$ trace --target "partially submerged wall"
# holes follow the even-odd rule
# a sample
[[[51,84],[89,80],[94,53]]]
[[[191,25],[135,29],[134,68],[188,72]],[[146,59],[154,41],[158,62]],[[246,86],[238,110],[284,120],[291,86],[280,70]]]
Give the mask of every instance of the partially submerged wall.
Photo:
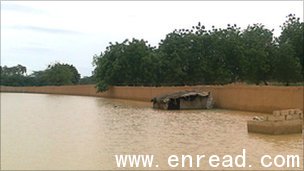
[[[196,90],[211,91],[215,102],[215,107],[219,108],[228,109],[270,113],[275,110],[294,108],[298,108],[303,110],[303,86],[288,87],[272,86],[244,86],[238,85],[216,86],[189,86],[167,87],[138,87],[116,86],[110,88],[107,92],[97,94],[94,85],[76,85],[74,86],[54,86],[32,87],[11,87],[1,86],[0,90],[3,92],[19,92],[36,93],[59,94],[72,95],[95,96],[135,100],[145,101],[149,101],[154,97],[160,95],[183,90]]]
[[[255,121],[249,121],[247,122],[247,126],[248,132],[253,132],[257,133],[270,134],[275,135],[284,134],[301,133],[302,131],[302,125],[303,121],[301,120],[289,120],[287,121],[272,122],[270,121],[261,122]]]

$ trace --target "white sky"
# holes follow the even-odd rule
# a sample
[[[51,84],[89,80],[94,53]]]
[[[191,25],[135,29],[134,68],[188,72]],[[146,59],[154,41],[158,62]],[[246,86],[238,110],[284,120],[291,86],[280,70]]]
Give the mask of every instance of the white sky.
[[[236,24],[244,29],[250,24],[259,23],[263,24],[269,29],[275,29],[275,35],[278,36],[281,31],[279,27],[285,20],[288,14],[293,13],[303,21],[303,1],[270,1],[266,2],[258,1],[189,1],[167,1],[163,2],[159,1],[126,1],[128,2],[118,1],[111,2],[109,1],[68,1],[64,2],[54,1],[42,1],[38,2],[30,1],[15,1],[11,2],[5,1],[1,1],[1,65],[13,66],[19,64],[26,66],[29,72],[39,70],[44,70],[47,65],[56,61],[72,64],[78,69],[82,76],[90,76],[93,70],[92,63],[93,55],[104,51],[109,42],[120,42],[127,38],[135,38],[147,40],[152,46],[157,46],[161,39],[164,39],[166,35],[175,29],[186,28],[196,25],[199,21],[209,29],[213,25],[217,27],[225,28],[229,24]]]

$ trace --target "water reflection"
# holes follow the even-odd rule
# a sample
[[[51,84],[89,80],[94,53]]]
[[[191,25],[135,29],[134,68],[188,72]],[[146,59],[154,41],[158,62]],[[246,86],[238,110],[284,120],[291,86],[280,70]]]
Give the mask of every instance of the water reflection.
[[[273,136],[247,133],[246,121],[256,113],[221,110],[201,110],[171,111],[155,110],[150,107],[150,103],[132,101],[86,97],[54,95],[1,93],[1,157],[2,169],[27,169],[31,170],[48,169],[81,169],[86,170],[91,169],[102,170],[117,169],[114,157],[115,154],[154,154],[160,169],[170,169],[167,164],[167,157],[172,154],[190,154],[194,156],[200,154],[210,155],[214,154],[223,155],[227,154],[236,155],[242,153],[242,148],[246,148],[249,162],[253,165],[252,169],[261,169],[259,162],[260,157],[265,154],[273,155],[282,154],[299,154],[303,160],[303,142],[300,134],[277,136]],[[207,163],[202,163],[201,169],[211,169]]]

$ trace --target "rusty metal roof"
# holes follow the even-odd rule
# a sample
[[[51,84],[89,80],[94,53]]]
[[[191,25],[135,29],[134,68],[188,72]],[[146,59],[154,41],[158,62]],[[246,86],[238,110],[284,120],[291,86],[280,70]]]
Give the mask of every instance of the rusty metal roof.
[[[205,97],[209,96],[209,92],[201,92],[195,91],[191,90],[193,91],[185,90],[187,91],[181,91],[173,93],[163,95],[155,97],[152,99],[150,100],[152,101],[159,102],[163,101],[161,102],[167,102],[171,99],[176,99],[184,97],[194,96],[198,96]]]

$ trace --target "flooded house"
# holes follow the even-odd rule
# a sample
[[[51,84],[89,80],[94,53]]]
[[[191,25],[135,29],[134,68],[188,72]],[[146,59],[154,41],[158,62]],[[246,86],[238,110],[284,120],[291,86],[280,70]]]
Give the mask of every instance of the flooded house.
[[[213,104],[213,99],[210,92],[189,91],[180,91],[173,93],[159,96],[152,99],[151,102],[153,102],[153,108],[160,109],[172,110],[181,109],[207,109],[212,108]]]

